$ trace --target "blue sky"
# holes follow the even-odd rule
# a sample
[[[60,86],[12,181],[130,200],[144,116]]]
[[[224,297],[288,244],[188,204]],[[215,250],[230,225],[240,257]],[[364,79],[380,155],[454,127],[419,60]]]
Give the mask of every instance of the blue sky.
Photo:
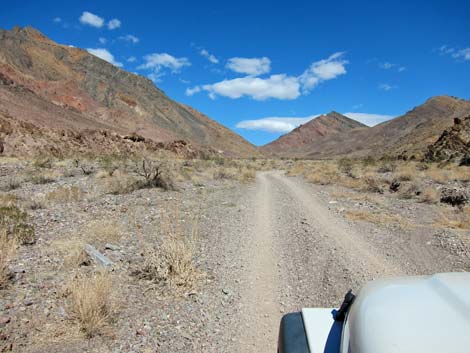
[[[16,25],[32,25],[57,42],[84,48],[124,69],[149,77],[173,99],[190,105],[237,132],[255,144],[264,144],[314,116],[334,110],[348,115],[370,125],[401,114],[422,103],[431,96],[445,94],[470,99],[470,1],[464,1],[269,1],[121,1],[90,1],[27,1],[3,2],[0,6],[0,27],[9,29]]]

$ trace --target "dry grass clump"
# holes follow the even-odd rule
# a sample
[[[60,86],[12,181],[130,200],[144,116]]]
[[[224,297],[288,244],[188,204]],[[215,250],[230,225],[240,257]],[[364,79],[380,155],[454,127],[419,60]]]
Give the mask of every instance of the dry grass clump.
[[[82,332],[89,338],[100,335],[109,333],[109,329],[116,309],[115,301],[112,295],[113,287],[112,279],[108,273],[100,272],[88,276],[82,275],[78,275],[68,284],[66,294],[69,299],[69,303],[72,316],[78,323]]]
[[[116,241],[120,239],[122,233],[122,229],[119,223],[114,220],[93,220],[87,225],[86,230],[86,238],[92,240],[103,242],[109,242]]]
[[[367,211],[357,210],[351,210],[346,212],[346,217],[351,220],[356,221],[360,221],[372,223],[376,224],[395,223],[399,224],[400,226],[404,226],[408,227],[411,225],[399,215],[389,215],[382,213],[375,213]]]
[[[6,182],[5,184],[0,187],[0,190],[5,191],[9,191],[17,189],[21,186],[21,182],[18,180],[13,178],[9,178]]]
[[[124,194],[130,193],[138,189],[137,184],[139,179],[124,172],[116,171],[112,177],[104,179],[104,188],[106,193],[115,195]]]
[[[170,287],[174,289],[180,288],[184,289],[191,288],[194,284],[199,274],[193,262],[193,245],[195,240],[198,236],[198,226],[197,217],[194,218],[190,229],[185,228],[179,217],[179,211],[177,205],[171,215],[168,213],[165,215],[160,228],[162,239],[160,245],[153,243],[144,242],[143,247],[144,261],[143,266],[134,273],[140,278],[148,280],[156,284],[162,284]]]
[[[45,172],[41,173],[34,173],[29,179],[30,182],[34,184],[46,184],[55,182],[57,178],[57,173],[49,172]]]
[[[415,165],[410,163],[405,163],[407,164],[401,164],[398,169],[398,170],[395,174],[395,178],[400,181],[413,181],[418,175]]]
[[[466,206],[460,209],[455,210],[452,212],[448,212],[447,214],[441,213],[440,217],[436,225],[443,227],[455,229],[466,230],[470,230],[470,205],[466,205]]]
[[[424,203],[437,204],[440,200],[440,191],[433,187],[426,187],[424,189],[419,196],[419,200]]]
[[[143,267],[138,272],[138,277],[157,283],[163,283],[173,287],[180,287],[187,288],[192,286],[195,280],[197,273],[196,269],[193,263],[193,255],[192,244],[188,241],[175,236],[169,236],[163,243],[161,247],[157,248],[147,245],[144,249],[144,257],[145,259]]]
[[[47,193],[45,197],[47,201],[54,202],[64,203],[73,202],[79,201],[83,199],[83,191],[79,187],[73,186],[61,186],[54,190]]]
[[[17,244],[16,240],[8,235],[6,229],[0,229],[0,289],[6,287],[9,281],[11,276],[9,268],[9,264],[14,258],[16,254]]]
[[[27,218],[27,213],[15,205],[12,204],[8,206],[4,206],[0,207],[0,228],[5,231],[7,236],[13,239],[22,245],[31,244],[35,243],[35,236],[34,227],[28,223]]]
[[[90,260],[84,249],[85,244],[84,241],[75,237],[64,239],[58,239],[52,242],[49,248],[54,255],[62,257],[65,268],[73,269],[83,265],[88,265]]]
[[[430,179],[440,184],[444,184],[448,183],[451,178],[450,177],[450,173],[446,170],[440,169],[434,166],[425,171],[425,176]]]

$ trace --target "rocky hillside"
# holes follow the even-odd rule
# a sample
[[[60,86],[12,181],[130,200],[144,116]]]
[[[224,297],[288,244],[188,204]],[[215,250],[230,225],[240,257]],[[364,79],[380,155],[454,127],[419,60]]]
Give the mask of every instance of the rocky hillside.
[[[455,160],[461,160],[463,164],[470,164],[470,116],[468,116],[463,119],[456,118],[452,127],[445,130],[436,142],[429,146],[428,151],[426,155],[426,159],[432,161]]]
[[[201,149],[209,148],[220,151],[226,155],[241,156],[251,156],[257,153],[254,147],[240,136],[191,108],[171,100],[149,80],[143,77],[120,69],[90,54],[84,50],[55,43],[33,28],[27,27],[10,30],[0,30],[0,111],[16,120],[54,132],[67,131],[79,132],[84,130],[107,131],[121,135],[137,134],[156,143],[168,143],[175,140],[184,140]],[[13,153],[23,153],[8,143],[8,137],[4,137],[6,151]]]
[[[310,146],[316,142],[329,137],[334,134],[341,133],[346,133],[354,129],[359,128],[368,129],[366,125],[349,118],[336,112],[332,112],[320,116],[298,127],[292,131],[280,137],[274,141],[262,147],[261,150],[265,153],[270,155],[285,156],[294,156],[301,155],[309,150]]]
[[[312,142],[301,156],[309,158],[336,158],[345,156],[354,157],[374,156],[379,157],[384,155],[395,156],[400,156],[404,158],[422,158],[426,152],[428,146],[436,141],[444,130],[452,126],[455,118],[470,115],[470,101],[448,96],[437,96],[429,99],[423,104],[413,109],[402,116],[396,118],[367,129],[354,129],[348,132],[334,134]]]

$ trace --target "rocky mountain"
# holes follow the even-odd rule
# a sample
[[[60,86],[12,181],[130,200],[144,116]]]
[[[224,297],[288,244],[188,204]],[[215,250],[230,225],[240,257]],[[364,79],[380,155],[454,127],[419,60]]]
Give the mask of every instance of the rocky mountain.
[[[454,125],[444,131],[437,141],[429,146],[426,155],[426,159],[432,161],[455,160],[461,160],[461,164],[470,165],[470,116],[468,116],[463,119],[457,118],[454,119]]]
[[[10,31],[0,29],[0,112],[4,115],[39,129],[49,129],[49,134],[66,132],[101,131],[112,133],[118,136],[137,135],[156,143],[168,144],[176,140],[184,140],[198,149],[213,149],[230,156],[252,156],[258,153],[255,147],[238,135],[202,114],[191,108],[172,100],[146,78],[123,70],[81,49],[55,43],[36,30],[30,27],[21,28],[17,27]],[[22,136],[15,136],[15,129],[9,135],[3,134],[6,153],[21,153],[23,144],[17,142]]]
[[[370,128],[355,128],[348,131],[331,134],[320,138],[313,138],[310,143],[300,151],[296,151],[290,156],[317,159],[325,158],[354,157],[372,156],[377,157],[386,155],[407,158],[422,158],[426,152],[429,145],[435,142],[444,130],[452,126],[455,118],[461,118],[470,114],[470,101],[448,96],[437,96],[427,100],[426,102],[403,115]]]
[[[261,147],[262,152],[270,155],[285,156],[297,156],[309,152],[310,146],[316,142],[329,137],[334,134],[341,133],[346,133],[354,129],[367,129],[369,128],[365,125],[336,112],[332,112],[319,116],[296,128],[287,134],[280,137],[274,141]]]

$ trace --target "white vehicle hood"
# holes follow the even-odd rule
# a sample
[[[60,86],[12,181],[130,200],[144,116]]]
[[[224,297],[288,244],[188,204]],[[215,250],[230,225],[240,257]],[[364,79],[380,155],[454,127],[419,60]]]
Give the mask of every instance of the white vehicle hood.
[[[367,284],[360,292],[351,308],[343,330],[342,353],[466,353],[470,352],[470,272],[437,274],[431,276],[400,278],[374,281]]]

